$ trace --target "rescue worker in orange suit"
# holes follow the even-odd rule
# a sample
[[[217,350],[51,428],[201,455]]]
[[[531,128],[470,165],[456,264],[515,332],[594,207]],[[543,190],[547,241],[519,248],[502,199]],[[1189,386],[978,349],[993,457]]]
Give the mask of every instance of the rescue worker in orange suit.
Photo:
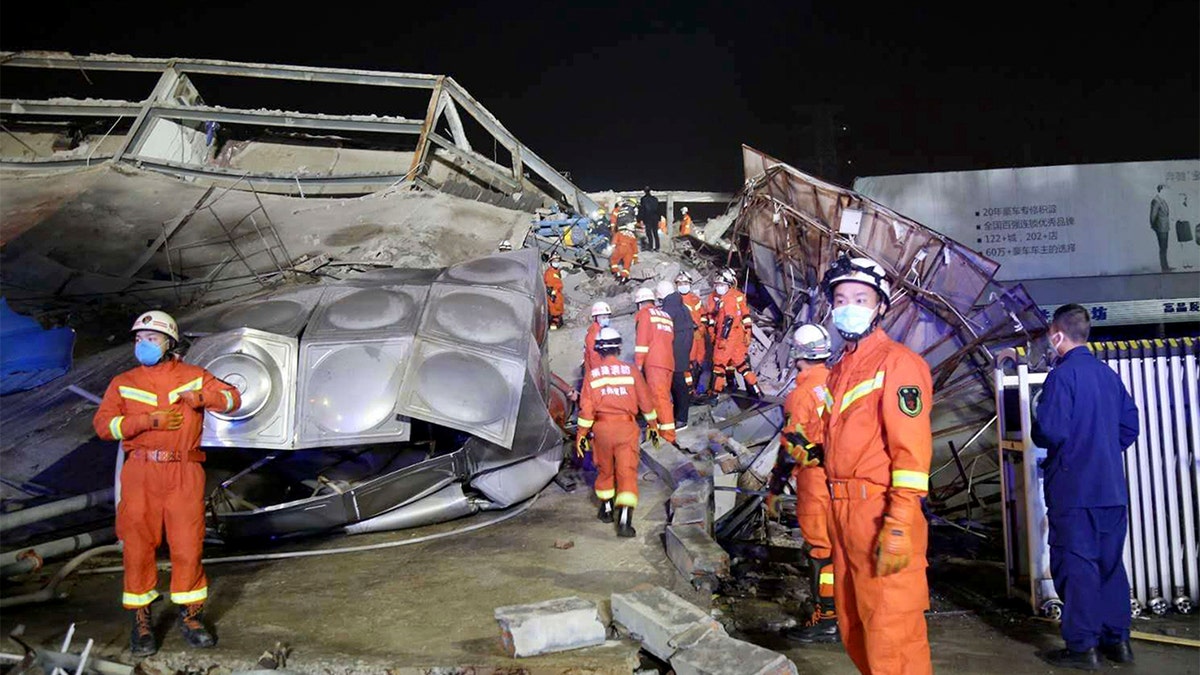
[[[561,274],[562,262],[560,255],[555,254],[550,256],[548,265],[544,272],[543,278],[548,300],[549,330],[556,330],[562,326],[564,312],[565,310],[564,287]]]
[[[703,357],[695,377],[699,402],[711,401],[715,396],[712,390],[713,380],[717,375],[713,366],[713,360],[715,344],[715,330],[716,318],[721,306],[721,295],[717,293],[714,283],[714,288],[703,301],[701,318],[704,348]]]
[[[613,250],[610,259],[610,269],[615,279],[621,283],[626,283],[630,278],[632,265],[637,262],[638,254],[638,243],[634,231],[633,222],[618,225],[618,229],[613,239]]]
[[[599,363],[586,373],[582,390],[575,448],[579,458],[591,449],[598,472],[593,491],[601,502],[597,518],[606,523],[617,522],[617,537],[632,537],[637,534],[632,522],[633,512],[638,503],[637,471],[640,458],[640,431],[636,418],[640,410],[647,423],[646,439],[658,444],[658,422],[647,383],[635,367],[619,359],[621,336],[614,328],[601,328],[594,346],[600,358]]]
[[[655,409],[658,414],[658,428],[662,438],[673,443],[677,439],[670,392],[674,371],[674,347],[673,322],[667,313],[655,306],[655,292],[645,287],[636,290],[634,298],[638,311],[635,317],[636,334],[635,361],[638,370],[643,374],[650,389]]]
[[[158,598],[156,556],[165,529],[171,560],[171,601],[180,607],[179,623],[185,640],[193,647],[211,647],[216,642],[203,623],[203,609],[209,586],[201,562],[205,525],[205,454],[199,448],[205,411],[232,412],[241,406],[239,390],[219,380],[202,368],[184,363],[172,352],[180,336],[174,318],[161,311],[148,311],[137,318],[131,330],[135,335],[135,354],[140,366],[115,376],[110,383],[92,422],[100,439],[122,441],[125,458],[120,477],[122,489],[116,515],[116,533],[123,542],[124,582],[123,606],[132,611],[131,652],[136,656],[146,656],[158,651],[151,623],[151,603]]]
[[[595,339],[601,329],[609,326],[611,321],[611,306],[605,301],[596,301],[591,308],[591,315],[592,319],[585,336],[585,350],[583,360],[583,369],[584,375],[598,364],[599,357],[595,350]]]
[[[932,448],[930,413],[932,387],[930,369],[920,356],[890,338],[878,324],[890,305],[890,285],[882,266],[868,258],[839,258],[824,277],[823,286],[832,307],[833,325],[847,342],[843,355],[831,369],[824,397],[828,412],[825,441],[825,465],[831,497],[835,595],[840,634],[849,656],[862,673],[877,675],[919,675],[933,672],[924,611],[930,606],[926,574],[928,529],[920,501],[927,494]]]
[[[767,510],[772,517],[777,512],[778,498],[788,480],[789,471],[795,484],[797,521],[804,539],[811,547],[806,557],[812,572],[812,594],[816,607],[806,625],[785,631],[784,636],[802,643],[839,642],[834,597],[835,577],[828,523],[830,499],[823,462],[824,424],[826,414],[824,394],[829,371],[825,364],[832,354],[830,336],[822,326],[810,323],[800,326],[793,335],[793,345],[798,371],[794,387],[785,400],[785,417],[780,450],[768,489]]]
[[[656,286],[655,295],[660,309],[670,317],[672,325],[673,362],[674,366],[669,395],[673,406],[672,417],[676,433],[686,428],[689,420],[691,400],[690,391],[690,366],[689,357],[695,332],[692,316],[673,282],[661,279]]]
[[[749,393],[756,397],[761,397],[761,391],[757,384],[757,377],[750,367],[748,355],[752,323],[750,311],[745,295],[736,286],[736,274],[730,269],[725,269],[720,274],[714,285],[715,292],[720,294],[719,307],[714,321],[715,341],[713,360],[713,394],[720,394],[727,386],[732,390],[737,388],[735,372],[742,375]]]
[[[693,223],[688,211],[688,207],[685,206],[681,208],[682,219],[680,221],[678,237],[687,236],[691,235]]]
[[[705,353],[706,324],[704,318],[703,302],[697,294],[692,293],[691,279],[686,272],[680,272],[675,279],[676,287],[681,297],[684,306],[690,313],[694,328],[692,346],[689,355],[689,367],[686,373],[686,383],[689,391],[694,391],[694,386],[701,373],[701,365],[704,359]]]

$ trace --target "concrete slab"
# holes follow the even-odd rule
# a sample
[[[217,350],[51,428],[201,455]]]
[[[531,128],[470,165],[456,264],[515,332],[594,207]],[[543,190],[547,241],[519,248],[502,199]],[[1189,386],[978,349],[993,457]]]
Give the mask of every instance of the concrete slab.
[[[656,448],[652,443],[646,442],[641,445],[641,453],[643,461],[664,481],[672,487],[679,486],[683,481],[700,479],[701,475],[690,458],[669,443],[661,442]]]
[[[693,646],[676,652],[669,660],[677,675],[797,675],[796,666],[785,655],[718,633],[710,633]]]
[[[712,514],[711,510],[707,504],[694,503],[686,505],[672,511],[671,520],[671,525],[686,525],[691,524],[701,526],[706,534],[711,536],[712,532]]]
[[[673,524],[667,527],[665,540],[667,556],[684,578],[695,583],[729,577],[730,572],[730,557],[705,531],[702,525],[688,524],[677,525]]]
[[[575,596],[530,604],[501,607],[495,609],[494,615],[501,628],[501,637],[505,650],[510,656],[523,657],[600,645],[605,642],[607,631],[605,625],[600,621],[596,604]]]
[[[679,484],[673,492],[669,502],[672,509],[676,509],[691,504],[708,504],[713,492],[711,480],[693,480],[686,480]]]
[[[677,636],[688,633],[688,644],[696,642],[703,633],[715,631],[723,634],[724,630],[718,622],[702,609],[665,589],[657,586],[638,588],[629,592],[613,594],[611,598],[613,619],[627,630],[649,653],[668,661],[677,649],[673,641]]]

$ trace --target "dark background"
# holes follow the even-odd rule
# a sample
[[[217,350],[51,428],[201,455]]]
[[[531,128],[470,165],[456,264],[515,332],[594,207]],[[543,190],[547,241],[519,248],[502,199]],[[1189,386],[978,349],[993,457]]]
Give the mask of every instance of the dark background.
[[[855,176],[1022,166],[1191,158],[1200,157],[1200,2],[955,3],[936,8],[913,3],[761,2],[540,3],[523,8],[506,2],[402,3],[249,3],[239,6],[205,3],[4,3],[0,23],[0,49],[196,58],[444,74],[454,77],[528,146],[586,190],[656,188],[734,191],[742,181],[739,147],[743,142],[829,180],[848,185]],[[208,104],[337,113],[423,115],[425,106],[394,91],[372,88],[219,80],[198,83]],[[49,94],[87,95],[87,85],[80,73],[38,71]],[[0,95],[34,97],[33,88],[9,67],[0,83]],[[141,99],[153,88],[154,77],[131,86],[128,96]]]

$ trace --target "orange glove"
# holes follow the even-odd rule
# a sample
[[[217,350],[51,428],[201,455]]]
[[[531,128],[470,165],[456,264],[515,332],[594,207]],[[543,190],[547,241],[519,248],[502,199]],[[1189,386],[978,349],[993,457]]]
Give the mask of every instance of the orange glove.
[[[160,410],[150,413],[129,416],[125,418],[122,429],[126,438],[130,438],[149,430],[177,430],[183,425],[183,415],[177,410],[171,409],[169,410]]]
[[[178,395],[179,402],[195,410],[201,410],[205,408],[207,403],[205,395],[202,391],[194,390],[187,390]]]
[[[883,525],[878,538],[876,552],[876,576],[886,576],[897,573],[906,568],[909,563],[913,548],[911,537],[910,525],[890,515],[885,515]]]

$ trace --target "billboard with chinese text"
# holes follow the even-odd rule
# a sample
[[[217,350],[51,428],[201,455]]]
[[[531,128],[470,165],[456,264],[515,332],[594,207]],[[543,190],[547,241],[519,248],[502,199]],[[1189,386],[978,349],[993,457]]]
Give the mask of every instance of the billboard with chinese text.
[[[869,177],[857,178],[853,189],[1001,263],[996,279],[1009,280],[1187,272],[1200,272],[1200,160],[1164,161],[1060,166]]]

